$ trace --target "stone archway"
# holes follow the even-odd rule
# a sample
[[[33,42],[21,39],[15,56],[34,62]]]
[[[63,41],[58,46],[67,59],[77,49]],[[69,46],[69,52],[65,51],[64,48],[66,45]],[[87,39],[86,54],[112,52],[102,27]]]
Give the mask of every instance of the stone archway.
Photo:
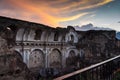
[[[14,49],[12,54],[11,54],[14,58],[13,57],[10,61],[12,60],[12,62],[15,58],[15,61],[23,62],[23,58],[21,54],[19,54],[21,53],[15,50]]]
[[[69,54],[66,60],[66,65],[69,66],[75,66],[76,64],[77,59],[76,56],[75,51],[71,50],[69,53]]]
[[[75,57],[75,51],[71,50],[69,53],[69,56],[67,57],[73,58],[71,57]]]
[[[17,51],[13,51],[13,55],[18,59],[21,61],[23,61],[23,58],[21,54],[19,54],[21,53]]]
[[[74,35],[70,35],[70,42],[72,42],[73,44],[74,40]]]
[[[61,68],[62,66],[62,57],[61,53],[58,49],[54,49],[49,55],[49,64],[50,68]]]
[[[32,51],[29,56],[29,67],[32,68],[38,68],[36,67],[40,68],[44,67],[45,63],[45,59],[43,51],[37,49],[33,51]]]

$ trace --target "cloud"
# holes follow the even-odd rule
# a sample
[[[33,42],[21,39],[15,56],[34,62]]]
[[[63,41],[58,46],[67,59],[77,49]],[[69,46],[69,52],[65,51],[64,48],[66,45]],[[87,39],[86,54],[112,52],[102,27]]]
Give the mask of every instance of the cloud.
[[[65,21],[68,21],[77,19],[85,15],[90,14],[90,12],[87,12],[83,13],[73,16],[66,18],[61,18],[57,21],[63,21],[61,22]]]
[[[86,21],[82,20],[84,21],[80,21],[80,25],[85,25],[90,23],[93,24],[95,23],[92,21],[84,20]]]
[[[96,15],[97,14],[93,14],[89,16],[92,18],[96,16]]]
[[[0,1],[0,11],[1,11],[0,15],[22,19],[30,21],[35,22],[46,24],[52,26],[60,26],[59,23],[61,22],[75,20],[81,17],[87,15],[92,13],[90,12],[82,12],[81,10],[89,9],[104,5],[105,4],[106,4],[112,1],[113,0],[91,0],[93,1],[89,0],[19,0],[21,1],[13,0],[4,0]],[[74,12],[79,12],[77,13]]]
[[[100,27],[96,27],[91,23],[88,24],[80,26],[82,27],[76,26],[74,26],[75,29],[79,31],[83,31],[94,30],[111,30],[113,29]]]
[[[80,2],[73,5],[74,6],[76,6],[76,4],[80,6],[79,7],[72,9],[70,8],[72,8],[73,7],[69,7],[66,9],[70,9],[72,10],[70,10],[71,12],[81,10],[89,9],[98,7],[104,5],[113,1],[114,0],[95,0],[92,2],[89,0],[83,0],[82,5]],[[100,3],[100,1],[101,1],[101,2]]]

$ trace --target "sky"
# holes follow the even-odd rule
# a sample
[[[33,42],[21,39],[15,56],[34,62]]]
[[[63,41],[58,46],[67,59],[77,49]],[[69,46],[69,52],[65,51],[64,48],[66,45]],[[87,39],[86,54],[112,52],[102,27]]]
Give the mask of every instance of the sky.
[[[68,25],[75,26],[79,26],[91,23],[95,26],[100,27],[110,28],[114,29],[118,31],[120,31],[120,0],[0,0],[0,16],[4,16],[13,18],[25,20],[29,21],[43,24],[48,25],[52,27],[67,27]]]

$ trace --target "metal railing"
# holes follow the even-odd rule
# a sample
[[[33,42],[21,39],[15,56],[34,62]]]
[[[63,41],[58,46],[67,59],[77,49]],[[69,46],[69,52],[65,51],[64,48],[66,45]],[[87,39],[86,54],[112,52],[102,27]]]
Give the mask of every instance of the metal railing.
[[[120,78],[117,77],[120,77],[120,76],[116,76],[116,72],[120,69],[120,55],[119,55],[115,57],[104,61],[90,66],[79,70],[73,72],[59,77],[54,79],[55,80],[120,80]]]

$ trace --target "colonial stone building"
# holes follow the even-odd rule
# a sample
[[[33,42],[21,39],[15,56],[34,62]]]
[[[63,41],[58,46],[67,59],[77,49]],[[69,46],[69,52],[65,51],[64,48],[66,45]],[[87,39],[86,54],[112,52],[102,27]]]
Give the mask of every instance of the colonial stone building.
[[[69,27],[68,29],[60,29],[62,28],[52,29],[51,28],[44,30],[41,29],[43,28],[32,29],[28,27],[27,29],[25,28],[19,28],[19,29],[16,34],[16,43],[15,50],[19,52],[23,57],[24,62],[28,65],[29,68],[38,67],[44,67],[49,68],[47,67],[56,68],[61,68],[65,66],[66,65],[65,61],[67,57],[74,56],[78,54],[80,52],[75,48],[77,47],[68,43],[77,43],[78,41],[78,36],[75,30],[74,29]]]
[[[101,31],[103,30],[95,31],[76,31],[73,27],[69,26],[66,28],[54,28],[44,25],[31,22],[24,21],[20,20],[3,17],[0,17],[0,27],[1,33],[8,34],[6,35],[9,47],[10,48],[14,49],[15,52],[21,56],[22,56],[24,63],[26,63],[29,68],[39,68],[37,69],[46,68],[53,68],[60,69],[64,68],[68,66],[76,66],[81,67],[79,66],[84,64],[82,63],[87,63],[87,62],[91,63],[91,62],[95,63],[100,61],[105,59],[101,59],[103,58],[108,58],[114,56],[117,51],[116,49],[119,49],[119,46],[116,46],[115,30],[107,31]]]

